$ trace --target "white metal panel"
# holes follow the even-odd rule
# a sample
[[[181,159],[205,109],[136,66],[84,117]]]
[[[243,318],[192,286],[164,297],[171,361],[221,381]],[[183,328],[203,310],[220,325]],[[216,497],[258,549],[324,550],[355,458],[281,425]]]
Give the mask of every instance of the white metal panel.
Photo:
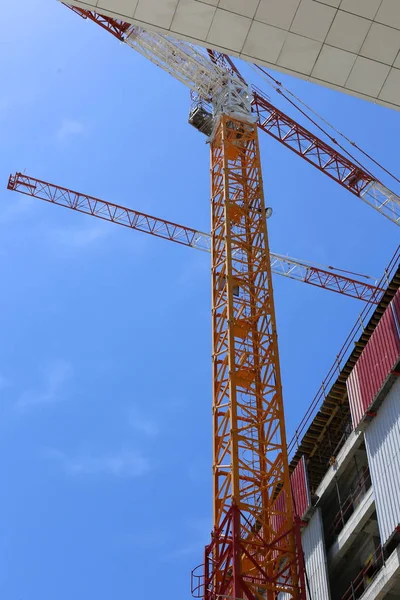
[[[378,522],[382,544],[386,543],[400,523],[400,377],[388,393],[374,420],[370,423],[365,433],[365,440],[375,499]]]
[[[173,36],[186,39],[206,47],[226,50],[228,54],[237,55],[250,62],[262,63],[288,73],[394,108],[400,109],[400,0],[247,0],[119,0],[68,0],[74,5],[89,9],[142,26],[146,29],[156,29]]]
[[[302,534],[302,540],[308,584],[310,589],[310,595],[307,588],[307,598],[310,600],[330,600],[330,595],[326,556],[325,545],[321,513],[321,509],[317,509]]]
[[[321,514],[321,510],[317,509],[310,520],[307,527],[302,531],[302,541],[308,585],[306,585],[307,591],[307,600],[330,600],[330,593],[328,577],[327,564],[323,527]],[[291,600],[292,596],[289,594],[279,594],[279,600]]]

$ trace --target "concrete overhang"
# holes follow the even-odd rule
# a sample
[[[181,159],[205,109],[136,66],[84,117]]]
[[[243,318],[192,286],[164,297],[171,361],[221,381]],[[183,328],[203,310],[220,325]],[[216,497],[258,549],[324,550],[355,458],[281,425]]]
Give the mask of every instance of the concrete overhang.
[[[71,4],[148,28],[156,29],[180,38],[187,39],[196,44],[221,50],[233,56],[239,56],[249,62],[254,62],[396,109],[400,109],[400,0],[83,0],[71,0]]]
[[[387,597],[394,598],[399,598],[400,582],[400,546],[395,549],[370,585],[362,596],[363,600],[382,600]]]
[[[320,500],[327,491],[331,491],[335,484],[336,479],[340,476],[353,458],[357,450],[362,443],[364,438],[363,434],[361,432],[357,432],[353,430],[339,452],[333,465],[328,470],[325,476],[316,490],[315,494]]]
[[[328,561],[330,569],[334,570],[356,539],[358,535],[364,528],[367,522],[371,517],[375,509],[375,504],[372,486],[366,493],[364,497],[340,533],[330,549],[328,553]]]

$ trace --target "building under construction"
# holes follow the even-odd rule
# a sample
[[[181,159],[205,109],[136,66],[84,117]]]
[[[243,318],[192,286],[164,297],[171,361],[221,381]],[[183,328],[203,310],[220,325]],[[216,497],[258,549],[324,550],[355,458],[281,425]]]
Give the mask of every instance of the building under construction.
[[[93,21],[187,86],[192,92],[193,105],[188,122],[208,137],[211,153],[211,233],[206,234],[17,173],[9,179],[9,188],[78,211],[211,253],[212,292],[213,436],[213,534],[204,554],[204,564],[192,574],[192,595],[205,600],[346,600],[400,598],[400,246],[382,278],[376,286],[274,255],[269,250],[267,227],[269,212],[264,201],[258,131],[265,131],[398,226],[400,222],[400,197],[367,171],[275,108],[264,94],[248,85],[228,54],[273,67],[394,108],[400,108],[400,10],[395,0],[296,0],[289,2],[270,0],[76,0],[67,5],[82,18]],[[301,267],[300,280],[368,301],[315,399],[290,442],[286,438],[272,282],[272,274],[278,263],[288,277]]]
[[[366,310],[354,327],[298,432],[289,445],[292,456],[290,466],[295,508],[305,527],[302,532],[302,537],[308,583],[308,598],[313,599],[352,600],[362,598],[366,600],[400,598],[400,290],[399,248],[389,266],[390,283],[377,308]]]

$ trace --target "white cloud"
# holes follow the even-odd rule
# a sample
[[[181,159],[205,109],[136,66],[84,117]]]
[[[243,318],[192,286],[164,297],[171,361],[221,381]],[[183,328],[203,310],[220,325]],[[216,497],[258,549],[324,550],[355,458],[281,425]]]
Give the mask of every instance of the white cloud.
[[[198,554],[205,545],[210,542],[211,536],[211,516],[207,517],[199,517],[191,519],[185,523],[186,532],[185,539],[190,540],[189,542],[178,546],[165,554],[164,558],[167,562],[174,561],[193,554]]]
[[[186,557],[194,555],[200,555],[204,548],[204,543],[200,542],[194,542],[182,546],[164,554],[164,559],[166,562],[175,561],[180,559]]]
[[[12,94],[5,96],[0,97],[0,119],[9,118],[11,111],[15,112],[20,110],[21,106],[26,106],[30,104],[32,99],[32,92],[27,94],[23,93],[24,94]]]
[[[88,454],[74,458],[68,456],[64,453],[54,449],[48,449],[45,453],[45,457],[59,462],[67,473],[78,475],[104,475],[121,478],[128,478],[139,477],[149,472],[151,466],[149,460],[138,452],[130,450],[114,454],[99,456],[95,456]]]
[[[24,391],[17,400],[14,405],[15,409],[20,412],[24,412],[35,407],[53,404],[61,400],[64,386],[72,378],[73,370],[71,364],[63,359],[60,359],[51,361],[43,370],[43,383],[41,388],[37,389],[29,389]]]
[[[210,516],[205,517],[193,517],[188,520],[186,524],[187,529],[194,533],[195,535],[199,535],[203,537],[210,535],[212,524]]]
[[[20,195],[16,197],[11,194],[8,198],[8,203],[2,203],[0,207],[0,224],[6,224],[15,220],[19,219],[26,214],[30,212],[33,206],[34,202],[33,198],[24,197]]]
[[[7,112],[11,105],[11,101],[10,98],[2,97],[0,99],[0,117],[4,115]]]
[[[165,547],[168,543],[171,536],[168,532],[158,527],[154,528],[148,527],[146,529],[137,531],[133,533],[126,533],[122,535],[116,540],[119,545],[128,546],[139,547],[143,550],[157,550]]]
[[[53,240],[65,246],[69,246],[73,248],[84,248],[108,236],[110,232],[107,225],[100,223],[93,226],[64,229],[59,228],[51,231],[51,236]]]
[[[57,139],[61,142],[65,141],[69,138],[73,136],[79,135],[84,132],[84,127],[83,123],[77,120],[67,118],[69,119],[63,119],[59,128],[56,134]]]
[[[199,279],[209,276],[209,270],[210,266],[209,260],[205,259],[204,254],[206,253],[194,253],[190,259],[186,259],[186,261],[177,276],[177,281],[180,286],[185,286],[194,284],[198,284]]]
[[[4,376],[0,374],[0,391],[10,386],[10,383]]]
[[[136,407],[131,407],[129,411],[129,423],[132,428],[138,432],[148,437],[156,437],[159,433],[159,427],[156,421],[146,416]]]
[[[202,459],[198,458],[193,461],[188,463],[188,479],[194,484],[200,487],[207,485],[210,479],[211,472],[210,469],[210,465],[206,457],[202,457]]]

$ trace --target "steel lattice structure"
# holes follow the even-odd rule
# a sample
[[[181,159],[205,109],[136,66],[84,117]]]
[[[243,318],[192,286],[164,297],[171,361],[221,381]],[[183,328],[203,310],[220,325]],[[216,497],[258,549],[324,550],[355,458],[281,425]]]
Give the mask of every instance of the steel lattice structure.
[[[322,172],[396,224],[400,226],[400,197],[384,185],[373,175],[339,152],[273,105],[262,91],[253,86],[252,108],[259,128]],[[120,40],[132,45],[132,37],[129,32],[135,28],[131,24],[66,4],[70,8],[82,17],[93,21],[109,32]],[[230,58],[219,52],[209,51],[209,55],[212,59],[217,69],[228,70],[244,84],[248,85]],[[194,47],[187,43],[174,41],[177,45],[190,54]],[[178,76],[180,80],[194,90],[198,91],[187,77]],[[170,38],[161,34],[153,34],[157,39],[169,42]],[[195,53],[204,66],[203,53],[196,49]],[[159,60],[155,63],[164,68]],[[151,53],[146,56],[152,61]]]
[[[190,247],[207,252],[211,252],[211,235],[180,224],[175,223],[106,201],[20,173],[9,176],[8,189],[14,191],[114,223]],[[384,291],[371,283],[347,276],[331,267],[323,267],[304,261],[270,252],[271,272],[295,280],[374,304],[378,303]]]
[[[369,172],[339,152],[273,105],[268,98],[259,88],[252,86],[252,108],[257,117],[257,123],[259,128],[322,172],[396,224],[400,226],[400,197],[385,186]],[[217,51],[207,50],[212,61],[220,68],[224,68],[234,74],[245,84],[245,80],[229,56]]]
[[[115,37],[121,41],[125,40],[124,39],[124,35],[131,25],[123,21],[119,20],[87,10],[82,9],[78,7],[71,5],[66,4],[64,5],[83,18],[91,20],[110,33]]]
[[[214,539],[206,551],[204,599],[211,600],[221,595],[252,600],[275,599],[279,593],[285,592],[297,599],[301,597],[298,578],[296,545],[291,498],[272,281],[257,130],[255,125],[223,116],[211,144],[212,204],[213,435]],[[274,501],[278,490],[284,490],[287,498],[282,525],[277,531]],[[253,534],[256,523],[263,524],[258,533]]]
[[[200,589],[203,600],[277,600],[283,597],[304,600],[306,596],[300,536],[294,517],[291,494],[272,280],[271,254],[269,250],[258,134],[260,128],[343,186],[396,224],[400,226],[400,198],[377,180],[274,107],[262,93],[249,87],[230,60],[169,36],[74,7],[69,7],[81,16],[92,20],[183,83],[200,98],[189,121],[209,137],[211,150],[212,200],[211,260],[212,264],[213,384],[213,488],[214,525],[211,543],[206,547]],[[9,189],[24,188],[24,192],[64,206],[186,245],[206,250],[210,239],[200,232],[61,188],[18,175],[10,178]],[[329,289],[333,278],[308,270],[303,280]]]
[[[253,88],[253,110],[256,114],[258,127],[324,173],[373,208],[398,225],[400,225],[400,198],[366,171],[341,154],[274,106],[259,89]]]

